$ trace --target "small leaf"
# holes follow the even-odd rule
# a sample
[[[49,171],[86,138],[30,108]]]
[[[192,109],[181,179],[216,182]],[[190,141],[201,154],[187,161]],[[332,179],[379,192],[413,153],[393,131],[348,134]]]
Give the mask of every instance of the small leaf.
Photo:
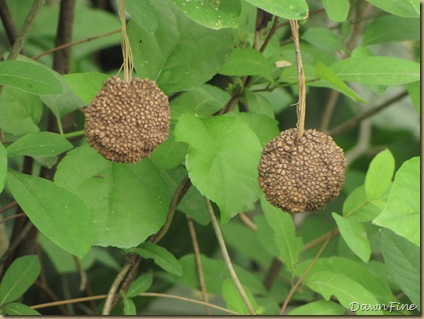
[[[68,150],[73,148],[73,146],[66,138],[61,135],[55,133],[49,132],[39,132],[35,133],[32,133],[25,135],[7,147],[7,151],[8,157],[24,156],[43,157],[49,157],[57,155],[62,153]]]
[[[302,20],[308,17],[308,4],[303,0],[247,0],[245,1],[268,12],[274,15],[287,19],[298,20]]]
[[[419,13],[416,9],[419,5],[420,1],[418,0],[403,1],[393,0],[366,0],[375,6],[383,10],[392,14],[404,17],[413,18],[419,18]]]
[[[86,72],[84,73],[76,73],[64,75],[64,79],[73,92],[80,98],[88,105],[101,89],[104,83],[111,75],[95,72]]]
[[[269,204],[263,196],[261,198],[261,205],[267,221],[270,227],[273,229],[275,242],[279,250],[281,258],[291,272],[295,271],[295,265],[299,259],[299,255],[303,248],[303,243],[301,238],[296,236],[294,223],[291,215]]]
[[[365,228],[362,223],[358,222],[354,220],[345,218],[341,216],[336,213],[331,213],[336,222],[339,229],[341,235],[351,250],[360,258],[365,262],[368,262],[371,255],[371,249],[370,245]]]
[[[250,313],[248,308],[244,300],[241,296],[239,291],[235,285],[232,279],[229,278],[224,281],[222,291],[222,295],[226,303],[228,309],[236,312],[243,315],[249,315]],[[243,287],[249,300],[251,304],[255,310],[258,308],[257,304],[251,292],[247,288]]]
[[[420,248],[403,238],[387,230],[382,230],[380,234],[380,244],[382,253],[389,272],[395,281],[412,302],[420,308],[421,291],[420,286],[421,273],[420,268],[420,263],[421,257]]]
[[[0,194],[3,190],[4,186],[6,182],[7,168],[7,153],[5,148],[3,144],[0,141]]]
[[[60,94],[63,92],[61,83],[49,68],[37,63],[18,61],[2,61],[0,64],[0,84],[14,87],[24,91],[38,95],[55,95]]]
[[[126,295],[130,298],[137,296],[142,293],[149,289],[152,283],[153,279],[152,275],[150,274],[143,274],[134,281],[131,285]]]
[[[353,303],[364,304],[370,304],[374,305],[378,304],[378,301],[373,294],[355,281],[345,275],[328,271],[320,271],[308,276],[305,280],[305,284],[311,289],[322,295],[328,302],[332,296],[335,296],[338,300],[345,308],[350,310]],[[356,312],[359,315],[372,315],[383,314],[382,310],[361,310],[361,309]]]
[[[13,261],[13,262],[6,271],[0,285],[0,306],[18,299],[20,297],[29,289],[39,275],[40,274],[41,266],[37,256],[33,255],[28,255],[19,258]]]
[[[152,34],[157,30],[158,26],[158,19],[157,14],[155,9],[149,0],[127,0],[125,4],[126,11],[130,14],[132,20],[139,26],[149,33]]]
[[[345,314],[345,309],[338,304],[332,301],[318,300],[319,301],[314,301],[302,306],[300,306],[290,311],[287,315],[291,316],[295,315],[312,316],[330,316],[334,315],[341,316]]]
[[[232,76],[246,76],[251,75],[261,76],[272,82],[273,80],[271,69],[271,65],[260,52],[251,48],[237,48],[232,51],[230,55],[226,61],[221,67],[219,71],[220,74]]]
[[[403,164],[396,173],[393,185],[388,198],[387,204],[381,214],[373,220],[374,224],[388,228],[407,239],[416,245],[420,247],[420,157],[415,157],[403,163]]]
[[[39,315],[41,314],[37,311],[29,307],[24,304],[18,303],[9,303],[0,308],[4,311],[4,312],[10,316],[32,316]]]
[[[390,188],[393,175],[395,168],[395,161],[393,156],[390,151],[386,149],[375,156],[371,162],[366,175],[365,182],[365,191],[366,195],[369,200],[377,199],[383,196]]]
[[[327,14],[330,19],[331,20],[335,22],[344,22],[347,18],[349,11],[350,7],[350,3],[349,0],[322,0],[323,5],[325,10]]]
[[[343,205],[343,216],[350,219],[354,220],[358,222],[367,222],[372,220],[376,217],[381,213],[381,208],[375,205],[374,201],[369,201],[366,196],[364,186],[362,185],[350,193],[346,199]]]
[[[210,1],[198,0],[187,1],[185,0],[173,0],[180,10],[186,14],[189,17],[198,23],[212,29],[231,28],[237,28],[238,24],[237,19],[241,12],[241,5],[240,0],[225,1],[215,0]]]
[[[148,259],[150,258],[154,260],[155,264],[156,264],[164,270],[175,275],[180,276],[182,275],[182,269],[179,261],[168,251],[164,248],[157,245],[149,242],[144,242],[146,243],[141,244],[139,248],[134,248],[129,250],[136,253],[142,257]]]
[[[331,68],[342,80],[371,85],[386,85],[388,86],[405,84],[418,81],[420,80],[420,67],[419,63],[409,60],[385,56],[374,56],[370,57],[354,57],[341,60],[334,63]]]
[[[124,308],[124,315],[129,316],[135,316],[137,313],[136,307],[134,303],[131,299],[127,298],[123,298]]]
[[[57,186],[52,182],[42,178],[22,174],[15,171],[8,172],[8,184],[11,192],[30,220],[42,233],[59,246],[70,253],[81,258],[87,253],[91,246],[93,238],[93,232],[91,220],[91,215],[83,201],[68,190]]]

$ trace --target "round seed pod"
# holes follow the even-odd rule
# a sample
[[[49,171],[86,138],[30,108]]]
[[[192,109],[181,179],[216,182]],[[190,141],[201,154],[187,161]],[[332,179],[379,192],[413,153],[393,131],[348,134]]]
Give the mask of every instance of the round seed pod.
[[[326,206],[331,200],[338,196],[342,189],[344,183],[346,166],[347,166],[343,151],[328,134],[311,129],[305,130],[303,135],[298,141],[298,132],[295,127],[281,132],[278,136],[269,142],[264,148],[258,169],[259,173],[259,185],[264,192],[267,200],[273,205],[287,212],[294,213],[308,212],[320,210]]]
[[[157,86],[155,82],[150,80],[134,78],[127,82],[115,77],[111,77],[104,84],[100,91],[85,110],[85,135],[90,146],[96,150],[105,158],[113,162],[128,163],[134,163],[150,155],[156,147],[167,139],[170,125],[170,112],[168,98]]]

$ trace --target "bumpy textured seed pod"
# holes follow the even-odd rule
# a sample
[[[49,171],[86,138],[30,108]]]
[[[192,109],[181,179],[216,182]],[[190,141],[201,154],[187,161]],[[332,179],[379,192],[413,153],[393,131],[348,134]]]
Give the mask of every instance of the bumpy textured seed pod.
[[[259,184],[269,202],[275,206],[291,213],[297,213],[321,210],[333,199],[338,196],[342,189],[344,183],[346,166],[347,166],[343,151],[328,134],[311,129],[305,131],[302,138],[298,140],[298,130],[294,128],[283,131],[266,145],[263,151],[259,166]]]
[[[86,109],[85,134],[89,145],[110,161],[124,163],[134,163],[150,155],[156,147],[167,139],[170,123],[170,112],[168,98],[157,86],[154,81],[134,78],[127,82],[115,77],[111,77],[104,84],[101,90]]]

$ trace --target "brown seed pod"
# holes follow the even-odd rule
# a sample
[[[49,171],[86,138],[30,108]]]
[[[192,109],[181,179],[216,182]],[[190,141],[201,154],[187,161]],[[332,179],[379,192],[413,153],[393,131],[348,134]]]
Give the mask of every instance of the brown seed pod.
[[[316,211],[322,209],[333,199],[338,196],[342,189],[344,183],[346,166],[347,166],[343,151],[328,134],[311,129],[305,130],[303,135],[299,141],[296,127],[282,132],[267,144],[263,151],[259,166],[259,183],[267,199],[271,204],[288,212],[293,213]]]
[[[156,147],[167,139],[170,123],[170,112],[168,98],[157,86],[155,82],[149,80],[134,78],[127,82],[115,77],[111,77],[104,84],[100,91],[85,110],[85,133],[88,143],[104,157],[110,161],[124,163],[134,163],[150,155]]]

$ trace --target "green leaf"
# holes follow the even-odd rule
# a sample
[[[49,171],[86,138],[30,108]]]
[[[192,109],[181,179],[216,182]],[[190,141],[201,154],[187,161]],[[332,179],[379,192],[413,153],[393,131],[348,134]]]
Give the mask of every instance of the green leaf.
[[[190,1],[182,0],[173,0],[180,10],[186,14],[189,17],[198,23],[212,29],[231,28],[237,28],[238,24],[238,18],[241,12],[241,5],[240,0],[225,1],[215,0],[210,0],[206,1],[202,0],[194,0]]]
[[[414,82],[407,85],[406,86],[407,89],[412,102],[418,114],[422,113],[421,112],[421,99],[420,101],[421,93],[421,82]]]
[[[248,89],[246,89],[245,94],[247,105],[250,111],[265,115],[273,119],[274,119],[274,112],[273,107],[269,101],[262,95],[252,91]]]
[[[158,231],[164,225],[170,202],[170,192],[165,182],[158,171],[149,159],[145,159],[135,164],[119,164],[108,161],[86,144],[67,153],[58,166],[55,176],[55,184],[65,188],[72,192],[82,199],[91,212],[94,231],[94,244],[102,246],[115,246],[123,248],[135,247],[142,242],[149,236]]]
[[[385,56],[375,56],[371,57],[354,57],[341,60],[334,63],[331,68],[342,80],[371,85],[399,85],[419,81],[420,77],[420,65],[416,62],[403,59]]]
[[[7,147],[7,153],[8,157],[24,156],[45,157],[54,156],[62,153],[68,150],[73,148],[73,146],[66,138],[61,135],[55,133],[49,132],[38,132],[36,133],[32,133],[25,135]]]
[[[232,279],[229,278],[224,281],[222,291],[222,296],[224,299],[228,309],[236,312],[243,315],[249,315],[250,313],[248,308],[245,302],[241,296],[239,291],[234,283]],[[257,304],[251,292],[247,288],[243,287],[249,300],[251,304],[255,310],[258,308]]]
[[[316,77],[321,79],[329,83],[331,87],[335,89],[349,97],[355,100],[366,104],[367,102],[353,90],[348,86],[346,84],[339,76],[328,67],[319,61],[316,66]],[[310,83],[309,86],[319,86],[319,83]]]
[[[391,42],[400,41],[420,41],[420,19],[412,19],[389,15],[372,19],[369,25],[368,24],[363,36],[362,45],[366,46],[367,45]]]
[[[136,253],[142,257],[148,259],[153,259],[155,263],[160,267],[167,272],[174,274],[178,276],[181,276],[183,272],[179,261],[168,251],[164,248],[153,243],[149,242],[144,242],[146,243],[141,244],[139,248],[134,248],[129,250]]]
[[[231,29],[212,30],[202,26],[190,19],[173,4],[166,0],[154,0],[153,4],[158,14],[159,25],[155,33],[151,35],[130,21],[127,29],[134,58],[134,66],[139,76],[155,80],[160,88],[168,94],[194,88],[208,81],[215,75],[234,45]]]
[[[228,116],[222,116],[204,119],[200,119],[189,112],[180,117],[174,132],[177,141],[187,142],[190,146],[186,161],[186,166],[192,183],[202,194],[218,204],[221,212],[221,220],[224,224],[233,216],[251,206],[259,198],[259,187],[257,181],[258,174],[257,169],[262,149],[257,137],[244,121]]]
[[[111,75],[95,72],[87,72],[85,73],[76,73],[64,75],[64,79],[69,87],[73,90],[72,91],[88,105],[101,89],[104,83]]]
[[[419,18],[419,14],[416,10],[416,7],[419,6],[419,0],[402,1],[394,0],[366,0],[375,6],[389,13],[403,17],[412,18]]]
[[[331,213],[336,222],[341,235],[346,243],[349,247],[359,258],[365,262],[368,262],[371,255],[371,249],[366,230],[362,223],[354,220],[345,218],[341,216],[336,213]]]
[[[8,165],[7,154],[6,150],[3,144],[1,142],[0,145],[0,194],[3,190],[4,186],[6,182],[7,168]]]
[[[295,271],[295,265],[299,259],[299,255],[303,248],[303,243],[301,237],[297,237],[295,233],[295,226],[291,215],[269,204],[263,196],[261,198],[261,205],[267,221],[273,230],[275,243],[276,243],[279,250],[282,261],[286,264],[291,273]]]
[[[39,315],[41,314],[37,311],[29,307],[24,304],[18,303],[7,303],[9,304],[5,305],[1,308],[4,312],[10,316],[30,316]]]
[[[365,304],[370,304],[374,305],[378,304],[378,301],[373,294],[358,283],[345,275],[328,271],[320,271],[308,276],[305,280],[305,284],[311,289],[322,295],[328,302],[332,296],[335,296],[338,300],[345,308],[350,310],[352,306],[352,303]],[[357,315],[370,315],[383,314],[382,310],[358,310]]]
[[[383,196],[390,188],[393,175],[395,168],[395,161],[393,156],[390,151],[386,149],[375,156],[371,162],[366,175],[365,182],[365,191],[366,195],[369,200],[377,199]]]
[[[37,125],[42,117],[43,107],[39,97],[36,96],[11,87],[4,87],[0,96],[0,128],[4,131],[12,134],[16,136],[19,136],[39,131],[39,127]]]
[[[229,57],[221,67],[219,71],[220,74],[232,76],[261,76],[272,82],[273,78],[271,71],[271,65],[261,53],[251,48],[235,48],[231,53]]]
[[[300,315],[309,316],[313,315],[316,316],[329,316],[334,315],[341,316],[345,314],[345,309],[338,304],[332,301],[318,300],[319,301],[314,301],[302,306],[296,308],[290,311],[287,315],[291,316],[296,315]]]
[[[367,222],[372,220],[376,217],[381,213],[381,208],[377,206],[372,202],[367,199],[365,192],[365,187],[362,185],[350,193],[345,201],[343,205],[343,216],[350,219],[354,220],[358,222]]]
[[[403,164],[396,173],[393,185],[386,205],[382,213],[373,220],[374,224],[388,228],[397,234],[404,237],[416,245],[420,247],[420,157],[415,157],[403,163]]]
[[[158,26],[158,18],[155,9],[149,0],[127,0],[125,4],[125,8],[131,17],[131,21],[133,21],[140,27],[150,34],[152,34],[157,30]]]
[[[136,307],[134,303],[131,299],[127,298],[123,298],[124,308],[124,315],[129,316],[135,316],[137,313]]]
[[[91,246],[93,238],[93,232],[90,213],[83,201],[68,190],[58,186],[52,182],[42,178],[22,174],[15,171],[8,172],[8,184],[13,195],[20,206],[34,225],[47,237],[63,249],[76,256],[81,258],[87,253]]]
[[[302,20],[308,17],[308,4],[303,0],[247,0],[245,1],[268,12],[274,15],[287,19],[298,20]]]
[[[35,281],[40,273],[41,267],[40,263],[37,256],[33,255],[28,255],[15,259],[6,271],[1,282],[0,287],[0,306],[5,304],[16,300],[24,294],[31,286]]]
[[[330,19],[331,20],[335,22],[344,22],[347,18],[349,11],[350,7],[350,3],[349,0],[322,0],[323,5],[325,10],[327,14]]]
[[[311,27],[306,30],[302,36],[302,40],[304,40],[308,42],[321,49],[331,51],[344,50],[345,47],[338,37],[330,30],[325,28],[317,27]]]
[[[395,281],[405,294],[409,297],[412,302],[420,308],[420,295],[420,281],[421,277],[420,272],[420,263],[421,257],[420,248],[410,242],[388,230],[382,230],[380,234],[380,245],[384,260],[391,275]]]
[[[149,289],[152,284],[153,280],[153,278],[151,274],[144,274],[140,276],[131,284],[131,285],[126,294],[129,298],[135,297]]]
[[[60,94],[63,92],[61,83],[52,72],[51,70],[44,66],[37,63],[18,61],[2,61],[0,64],[0,84],[17,88],[24,91],[38,95],[53,95]]]

